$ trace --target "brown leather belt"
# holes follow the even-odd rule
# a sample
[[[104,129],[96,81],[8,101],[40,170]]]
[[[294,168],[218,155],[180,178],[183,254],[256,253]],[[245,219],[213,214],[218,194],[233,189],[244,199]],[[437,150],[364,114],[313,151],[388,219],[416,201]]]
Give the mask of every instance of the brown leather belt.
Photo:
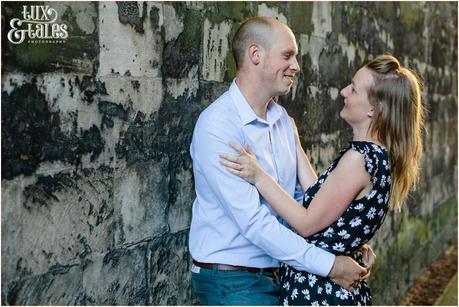
[[[266,272],[270,272],[273,273],[274,269],[272,268],[263,268],[263,269],[251,267],[240,266],[236,266],[224,264],[204,263],[193,260],[193,264],[199,267],[207,269],[212,269],[216,268],[217,270],[228,271],[248,271],[254,273],[258,273],[262,271]]]

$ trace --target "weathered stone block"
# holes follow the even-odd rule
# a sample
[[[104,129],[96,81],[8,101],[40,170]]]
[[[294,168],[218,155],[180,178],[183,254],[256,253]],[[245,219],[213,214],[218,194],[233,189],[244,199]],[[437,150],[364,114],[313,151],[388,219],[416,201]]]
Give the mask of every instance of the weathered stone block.
[[[32,179],[16,179],[12,181],[1,181],[7,190],[15,193],[15,197],[10,198],[2,195],[2,200],[9,210],[2,210],[2,279],[9,280],[33,274],[38,274],[46,272],[56,263],[65,265],[78,263],[93,252],[105,252],[114,246],[113,221],[113,179],[110,170],[101,169],[70,174],[60,173],[53,176],[38,176]]]
[[[134,1],[134,5],[139,7],[131,12],[134,16],[137,12],[138,17],[130,16],[135,20],[135,24],[134,28],[129,24],[124,23],[123,15],[125,10],[118,10],[118,6],[123,5],[115,2],[104,2],[99,4],[99,39],[100,51],[98,76],[104,76],[115,74],[138,77],[161,77],[160,69],[162,62],[162,42],[161,35],[151,26],[146,26],[151,22],[149,18],[140,19],[139,16],[148,15],[153,5],[152,3],[148,3],[144,6],[140,6]],[[139,32],[133,28],[141,29],[143,27],[144,30]]]
[[[78,266],[62,266],[56,265],[50,272],[30,278],[11,282],[6,287],[6,301],[2,300],[2,304],[9,305],[86,305],[84,290],[82,286],[83,276],[82,268]],[[2,288],[5,286],[2,282]]]
[[[91,305],[146,305],[148,295],[147,276],[146,272],[147,266],[147,260],[146,256],[147,246],[143,243],[127,249],[116,249],[104,255],[100,254],[94,257],[85,267],[83,273],[83,288],[85,295],[85,300],[84,304]]]
[[[137,164],[116,172],[114,182],[114,195],[113,204],[115,211],[116,226],[115,231],[115,241],[117,246],[125,244],[130,244],[146,240],[150,240],[156,236],[163,234],[167,231],[166,215],[165,214],[168,201],[168,195],[169,175],[165,172],[166,160],[162,163]]]
[[[149,244],[150,260],[150,267],[149,271],[150,285],[151,290],[148,304],[157,305],[187,305],[196,304],[196,298],[193,293],[191,287],[191,262],[188,250],[188,232],[184,231],[175,234],[171,234],[154,240]]]
[[[223,81],[227,65],[226,60],[229,50],[229,38],[228,36],[231,30],[231,24],[228,22],[222,22],[221,24],[213,25],[211,23],[208,19],[204,20],[203,34],[203,68],[202,72],[204,81]]]
[[[126,110],[131,109],[132,115],[133,117],[137,112],[141,112],[147,117],[148,117],[158,110],[163,99],[163,82],[161,78],[145,77],[126,77],[121,79],[116,76],[112,75],[110,76],[102,76],[99,80],[104,83],[107,91],[107,96],[104,97],[105,100],[118,104]],[[127,116],[124,120],[128,120]]]
[[[175,199],[174,203],[169,205],[167,212],[167,216],[170,233],[174,233],[188,229],[191,222],[191,214],[193,202],[196,196],[195,195],[192,170],[181,169],[175,176]]]
[[[165,46],[163,52],[163,61],[162,72],[164,77],[178,79],[186,77],[191,69],[192,70],[194,66],[199,64],[200,62],[202,50],[202,39],[203,31],[202,16],[200,12],[193,10],[188,10],[181,5],[178,4],[174,6],[176,9],[176,13],[186,26],[176,39],[169,41]]]

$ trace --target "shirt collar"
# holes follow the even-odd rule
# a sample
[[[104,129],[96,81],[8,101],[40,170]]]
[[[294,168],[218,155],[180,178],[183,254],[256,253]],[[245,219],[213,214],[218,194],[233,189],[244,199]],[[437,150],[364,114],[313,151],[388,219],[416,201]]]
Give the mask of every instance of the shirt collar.
[[[272,98],[268,105],[267,114],[267,119],[266,121],[258,117],[250,106],[249,104],[238,87],[234,79],[229,89],[230,95],[237,109],[241,119],[244,126],[256,120],[260,121],[259,122],[267,124],[271,126],[281,117],[282,113],[281,108]]]

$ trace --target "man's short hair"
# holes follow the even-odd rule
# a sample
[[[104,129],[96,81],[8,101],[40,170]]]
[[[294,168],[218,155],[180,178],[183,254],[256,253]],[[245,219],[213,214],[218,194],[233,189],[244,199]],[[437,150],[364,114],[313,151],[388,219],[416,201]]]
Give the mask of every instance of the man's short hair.
[[[232,51],[234,59],[235,60],[237,69],[238,69],[242,66],[244,58],[244,54],[247,48],[250,44],[255,43],[261,45],[264,49],[269,49],[270,45],[271,45],[270,34],[276,24],[282,24],[275,18],[273,17],[258,16],[249,18],[242,22],[242,23],[235,35],[232,42]]]

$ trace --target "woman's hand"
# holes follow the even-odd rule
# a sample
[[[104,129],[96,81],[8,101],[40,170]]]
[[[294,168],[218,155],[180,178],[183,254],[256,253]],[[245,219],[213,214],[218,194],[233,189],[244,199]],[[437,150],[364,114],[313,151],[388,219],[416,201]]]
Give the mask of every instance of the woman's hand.
[[[226,153],[220,154],[220,163],[226,167],[231,173],[236,175],[254,185],[266,174],[264,170],[261,167],[255,156],[250,151],[248,147],[244,148],[238,144],[233,143],[229,143],[229,147],[230,146],[239,153],[238,157]]]
[[[367,270],[367,274],[361,277],[362,280],[366,280],[370,277],[371,271],[372,268],[376,260],[376,256],[370,245],[366,244],[364,244],[360,249],[361,252],[363,256],[363,261],[364,265]]]

